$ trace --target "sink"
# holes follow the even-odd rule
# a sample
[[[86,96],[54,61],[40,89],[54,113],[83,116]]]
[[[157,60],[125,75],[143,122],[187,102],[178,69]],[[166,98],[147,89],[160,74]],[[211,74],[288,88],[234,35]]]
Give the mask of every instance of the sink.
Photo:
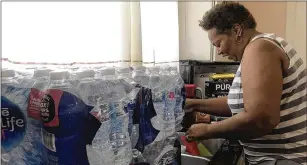
[[[216,153],[224,141],[226,139],[207,139],[209,140],[205,140],[201,141],[203,144],[212,154],[213,155]]]
[[[186,154],[181,154],[181,165],[207,165],[209,163],[210,159],[204,157],[194,156]]]
[[[181,164],[184,165],[207,165],[210,161],[211,157],[203,157],[190,155],[186,153],[182,153],[181,156]],[[208,150],[214,155],[220,147],[224,141],[224,139],[207,139],[209,140],[205,140],[201,141]],[[180,136],[182,136],[185,134],[182,132],[178,132],[179,137]],[[180,140],[181,145],[183,145],[181,141]]]
[[[210,161],[212,157],[205,157],[195,156],[184,153],[182,153],[181,156],[181,164],[184,165],[207,165]],[[215,154],[221,145],[224,140],[225,139],[208,139],[210,140],[205,140],[201,142],[205,145],[204,146],[212,153],[213,156]]]
[[[210,139],[206,140],[203,140],[201,141],[206,148],[214,155],[220,147],[224,141],[226,139]],[[177,132],[178,136],[180,136],[180,137],[185,135],[185,133],[183,132]],[[180,140],[181,145],[183,145],[182,141]]]

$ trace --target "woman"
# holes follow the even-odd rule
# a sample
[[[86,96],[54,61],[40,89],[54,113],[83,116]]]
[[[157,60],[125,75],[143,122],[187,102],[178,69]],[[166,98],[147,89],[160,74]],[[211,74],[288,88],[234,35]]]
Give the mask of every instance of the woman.
[[[214,124],[194,124],[187,132],[187,137],[191,138],[195,137],[204,139],[217,138],[239,139],[241,143],[244,147],[245,157],[249,164],[273,165],[274,164],[307,164],[307,153],[306,114],[307,108],[306,83],[306,66],[303,61],[293,48],[283,39],[272,34],[263,34],[255,30],[256,26],[255,20],[249,11],[242,5],[232,2],[218,4],[205,14],[200,22],[200,26],[206,31],[211,42],[217,49],[219,55],[227,56],[230,59],[241,62],[229,93],[227,97],[213,99],[197,100],[187,100],[186,109],[190,109],[220,116],[233,116],[225,120]]]

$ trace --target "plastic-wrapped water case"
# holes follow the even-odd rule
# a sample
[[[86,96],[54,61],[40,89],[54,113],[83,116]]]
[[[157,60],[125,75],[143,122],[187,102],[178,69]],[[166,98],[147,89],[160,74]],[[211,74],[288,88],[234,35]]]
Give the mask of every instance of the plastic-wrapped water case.
[[[181,129],[181,123],[184,113],[182,109],[185,101],[185,94],[183,90],[183,81],[175,68],[170,66],[152,67],[139,66],[135,67],[118,67],[94,66],[82,64],[58,65],[48,65],[44,64],[36,65],[10,63],[1,73],[2,80],[1,85],[1,163],[7,165],[45,165],[49,164],[70,165],[125,165],[132,164],[137,160],[152,165],[176,164],[175,157],[177,150],[174,146],[176,139],[176,130]]]

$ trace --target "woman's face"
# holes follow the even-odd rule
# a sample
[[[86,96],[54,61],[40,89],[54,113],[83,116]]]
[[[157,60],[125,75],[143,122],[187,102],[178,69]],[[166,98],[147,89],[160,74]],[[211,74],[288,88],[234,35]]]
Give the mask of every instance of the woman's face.
[[[238,61],[241,60],[242,55],[239,50],[239,46],[235,39],[235,35],[234,37],[231,33],[230,35],[226,34],[218,34],[215,28],[214,28],[207,31],[210,42],[216,47],[218,54],[218,55],[222,55],[224,57],[229,57],[227,58],[234,61]]]

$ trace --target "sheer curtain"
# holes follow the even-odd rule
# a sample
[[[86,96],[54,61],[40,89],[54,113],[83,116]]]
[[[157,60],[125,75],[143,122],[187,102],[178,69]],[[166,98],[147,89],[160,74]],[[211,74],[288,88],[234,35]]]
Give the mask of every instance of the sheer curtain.
[[[2,57],[11,60],[12,62],[63,63],[103,63],[107,62],[113,65],[122,64],[134,64],[176,61],[179,61],[179,54],[178,9],[177,2],[2,2],[2,26],[3,44]]]
[[[140,2],[142,29],[142,37],[143,63],[152,63],[154,62],[158,64],[168,62],[175,62],[179,60],[179,34],[178,11],[178,2],[149,2],[143,1],[145,2]]]

